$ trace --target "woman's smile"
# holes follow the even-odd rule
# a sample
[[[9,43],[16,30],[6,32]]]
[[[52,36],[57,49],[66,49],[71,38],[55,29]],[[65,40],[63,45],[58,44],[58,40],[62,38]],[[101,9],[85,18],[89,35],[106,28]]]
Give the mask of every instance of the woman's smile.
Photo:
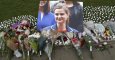
[[[68,15],[66,13],[63,9],[56,9],[55,12],[55,16],[57,23],[66,23]]]

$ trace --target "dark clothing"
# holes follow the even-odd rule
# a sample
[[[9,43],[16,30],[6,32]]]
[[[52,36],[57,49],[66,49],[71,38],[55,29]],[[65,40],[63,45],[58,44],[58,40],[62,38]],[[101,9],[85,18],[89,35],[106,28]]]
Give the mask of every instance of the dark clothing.
[[[79,32],[83,32],[83,10],[82,6],[78,5],[73,5],[75,6],[69,7],[70,13],[70,19],[69,26],[79,31]]]

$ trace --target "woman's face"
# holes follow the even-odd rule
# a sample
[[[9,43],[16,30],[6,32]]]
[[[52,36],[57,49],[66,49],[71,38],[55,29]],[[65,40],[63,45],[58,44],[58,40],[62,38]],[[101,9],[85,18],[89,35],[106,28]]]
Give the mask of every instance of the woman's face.
[[[40,1],[40,2],[39,6],[43,7],[46,3],[46,1]]]
[[[54,14],[55,14],[56,22],[59,24],[64,24],[65,22],[65,25],[67,21],[69,16],[65,11],[64,9],[55,9]]]

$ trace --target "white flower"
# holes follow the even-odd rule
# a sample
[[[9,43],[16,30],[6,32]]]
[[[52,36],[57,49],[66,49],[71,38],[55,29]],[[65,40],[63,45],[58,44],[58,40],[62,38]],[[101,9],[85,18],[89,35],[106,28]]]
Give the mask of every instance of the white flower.
[[[40,39],[40,33],[38,32],[39,33],[35,33],[33,34],[28,36],[28,38],[29,38],[33,37],[38,39],[39,37]]]

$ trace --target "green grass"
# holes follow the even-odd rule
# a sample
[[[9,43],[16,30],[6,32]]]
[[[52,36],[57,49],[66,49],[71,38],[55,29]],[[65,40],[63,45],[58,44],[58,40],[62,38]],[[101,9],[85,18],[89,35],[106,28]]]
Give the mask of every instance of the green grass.
[[[11,19],[12,17],[16,17],[22,15],[32,15],[36,17],[37,17],[38,11],[39,0],[0,0],[0,21],[7,20],[7,19]]]
[[[83,0],[84,6],[92,6],[90,5],[95,6],[115,6],[115,0]]]
[[[22,15],[32,15],[36,17],[37,17],[38,11],[39,0],[0,0],[0,21],[11,19],[12,17],[16,17]],[[114,5],[115,4],[115,0],[80,0],[83,1],[84,5],[84,6],[88,6],[92,5],[93,6],[108,5]]]

